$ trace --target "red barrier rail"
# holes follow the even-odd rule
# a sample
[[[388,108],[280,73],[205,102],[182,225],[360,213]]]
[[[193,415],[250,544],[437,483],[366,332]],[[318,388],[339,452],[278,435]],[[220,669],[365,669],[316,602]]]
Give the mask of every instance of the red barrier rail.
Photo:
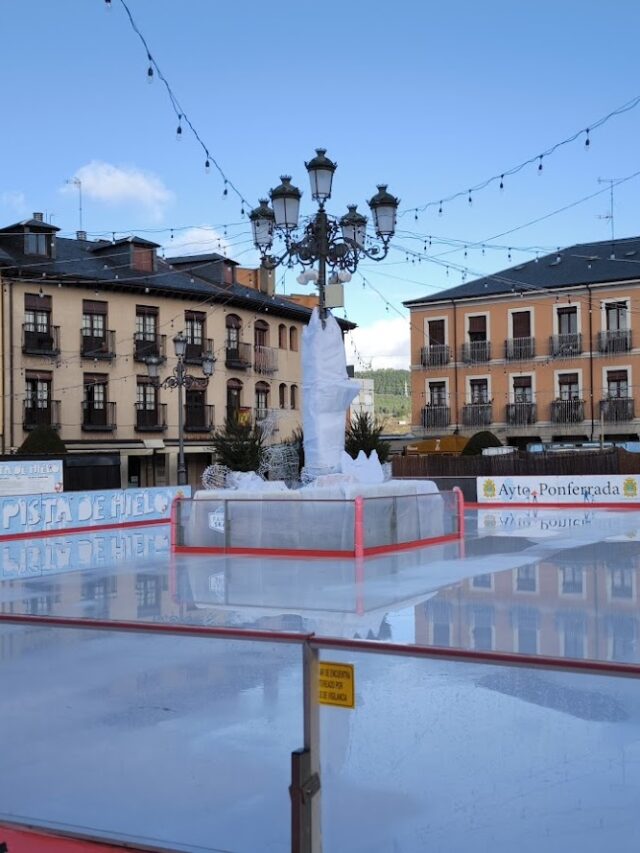
[[[339,649],[356,653],[389,654],[405,657],[414,657],[460,662],[554,670],[573,673],[631,677],[640,677],[640,664],[633,664],[487,651],[482,651],[432,646],[408,645],[361,639],[350,639],[334,637],[321,637],[313,633],[303,633],[162,623],[52,616],[38,616],[4,613],[0,613],[0,623],[85,630],[110,631],[129,633],[144,633],[174,636],[211,637],[222,639],[306,645],[316,650]]]

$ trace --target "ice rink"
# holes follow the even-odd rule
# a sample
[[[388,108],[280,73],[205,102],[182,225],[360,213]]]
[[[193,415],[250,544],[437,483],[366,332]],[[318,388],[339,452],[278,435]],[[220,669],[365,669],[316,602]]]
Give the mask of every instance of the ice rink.
[[[487,510],[467,511],[464,556],[456,543],[356,561],[171,555],[168,525],[2,543],[1,612],[312,633],[323,636],[607,662],[640,663],[638,596],[640,560],[640,513],[597,510]],[[95,631],[0,623],[1,684],[0,721],[3,772],[0,776],[0,819],[54,825],[186,851],[289,851],[290,751],[302,746],[302,682],[300,646],[294,644]],[[640,689],[636,679],[334,650],[320,657],[356,664],[356,708],[321,708],[322,820],[325,851],[410,853],[468,851],[635,852],[640,825]]]

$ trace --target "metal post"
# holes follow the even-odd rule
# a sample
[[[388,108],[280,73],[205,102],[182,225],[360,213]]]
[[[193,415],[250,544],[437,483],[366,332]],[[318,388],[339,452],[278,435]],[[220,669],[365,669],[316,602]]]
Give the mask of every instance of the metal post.
[[[305,642],[303,646],[303,702],[304,724],[304,748],[292,752],[292,773],[290,790],[291,802],[291,810],[292,853],[322,853],[322,844],[320,814],[320,800],[319,705],[317,701],[318,651]]]
[[[324,328],[326,317],[326,296],[325,292],[326,282],[326,263],[328,251],[328,228],[327,215],[323,206],[321,205],[316,217],[318,250],[318,280],[319,302],[319,312],[323,327]]]
[[[178,406],[178,436],[179,446],[177,476],[178,485],[187,485],[187,475],[185,462],[184,445],[184,419],[183,396],[183,389],[185,381],[185,372],[182,358],[178,358],[177,368]]]

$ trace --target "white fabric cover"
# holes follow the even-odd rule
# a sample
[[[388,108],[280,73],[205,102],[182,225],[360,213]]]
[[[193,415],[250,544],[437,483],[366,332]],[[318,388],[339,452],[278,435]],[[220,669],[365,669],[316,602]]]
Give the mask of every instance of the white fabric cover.
[[[302,331],[302,376],[303,398],[302,415],[304,436],[305,468],[310,472],[319,474],[341,471],[341,455],[344,450],[345,424],[346,413],[350,404],[359,392],[359,384],[347,376],[345,354],[341,330],[335,318],[328,311],[324,329],[316,307],[307,327]]]

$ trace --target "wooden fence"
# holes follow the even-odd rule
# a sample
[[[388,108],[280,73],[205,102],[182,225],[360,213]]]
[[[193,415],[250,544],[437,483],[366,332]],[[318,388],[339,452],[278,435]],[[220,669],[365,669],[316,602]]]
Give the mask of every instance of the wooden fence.
[[[414,478],[453,477],[550,475],[564,476],[606,474],[640,474],[640,454],[630,453],[620,448],[613,448],[600,451],[557,453],[533,453],[517,452],[507,455],[485,456],[454,456],[420,455],[391,456],[393,476]]]

